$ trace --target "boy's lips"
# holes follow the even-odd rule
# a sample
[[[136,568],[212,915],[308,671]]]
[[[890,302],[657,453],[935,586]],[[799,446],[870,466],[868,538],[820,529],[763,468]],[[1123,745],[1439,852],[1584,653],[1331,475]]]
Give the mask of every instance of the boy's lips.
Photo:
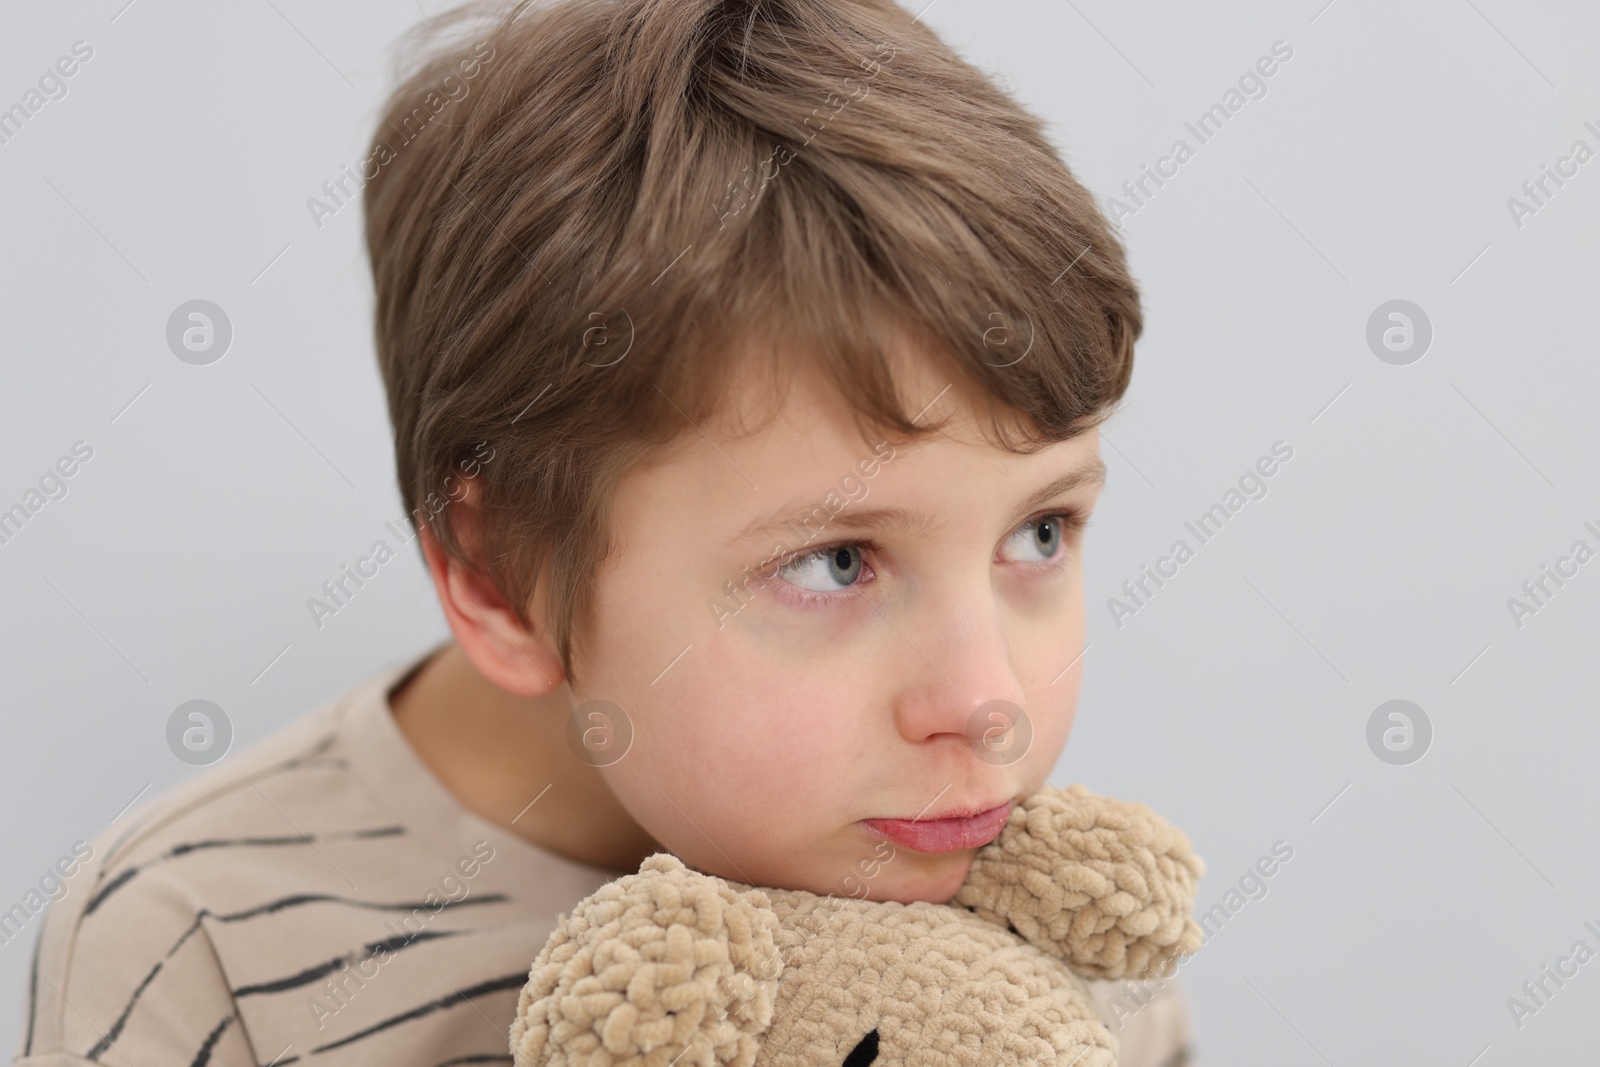
[[[914,851],[926,853],[941,853],[981,847],[996,838],[1007,823],[1013,805],[1009,801],[996,807],[967,816],[930,819],[897,819],[875,818],[862,820],[863,824],[896,843]]]

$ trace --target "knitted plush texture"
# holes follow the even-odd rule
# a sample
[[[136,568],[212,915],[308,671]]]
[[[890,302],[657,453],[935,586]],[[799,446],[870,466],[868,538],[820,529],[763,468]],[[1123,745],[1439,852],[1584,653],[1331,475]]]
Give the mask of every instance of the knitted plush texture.
[[[676,857],[663,853],[645,859],[639,873],[606,884],[561,920],[534,962],[511,1029],[511,1049],[517,1065],[605,1067],[616,1064],[752,1067],[758,1050],[757,1036],[771,1024],[778,960],[773,936],[778,922],[761,891],[737,892],[725,881],[690,871]]]
[[[1046,787],[1015,808],[1000,837],[980,850],[955,901],[994,923],[1011,925],[1024,939],[1065,960],[1078,973],[1101,979],[1142,978],[1170,974],[1177,954],[1190,955],[1203,943],[1203,933],[1190,916],[1203,865],[1186,836],[1145,805],[1095,796],[1080,784],[1063,791]]]
[[[1115,1067],[1117,1048],[1080,977],[1136,977],[1200,944],[1198,927],[1188,918],[1202,864],[1183,835],[1145,807],[1094,796],[1078,785],[1066,793],[1048,787],[1018,805],[998,839],[978,851],[966,882],[950,904],[879,902],[741,885],[694,871],[669,854],[651,856],[637,873],[607,884],[562,918],[533,965],[510,1036],[515,1067],[1032,1067]]]
[[[873,1067],[888,1063],[917,1067],[976,1067],[1036,1065],[1114,1067],[1118,1044],[1099,1018],[1085,985],[1056,959],[1044,955],[1009,931],[963,909],[923,902],[907,904],[822,897],[806,892],[767,890],[782,924],[777,938],[785,965],[777,995],[779,1007],[757,1062],[762,1067],[839,1067],[867,1033],[877,1031],[879,1052]]]

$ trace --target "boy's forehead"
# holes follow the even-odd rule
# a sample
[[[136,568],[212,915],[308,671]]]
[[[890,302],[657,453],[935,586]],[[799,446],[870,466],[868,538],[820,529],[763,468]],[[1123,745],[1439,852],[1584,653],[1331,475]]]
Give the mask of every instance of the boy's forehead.
[[[903,503],[866,503],[866,482],[883,466],[874,455],[858,461],[859,475],[852,469],[833,484],[818,487],[815,476],[797,476],[793,487],[800,487],[774,507],[756,510],[752,499],[747,507],[754,516],[727,539],[726,546],[763,542],[826,509],[828,530],[833,534],[848,534],[874,530],[891,531],[916,536],[938,535],[948,525],[944,516],[952,495],[965,505],[971,499],[963,489],[971,483],[955,479],[939,479],[927,487],[930,493],[908,492]],[[1015,522],[1071,492],[1102,487],[1107,471],[1090,434],[1068,442],[1063,442],[1038,454],[1041,459],[1052,452],[1071,451],[1075,453],[1064,466],[1058,459],[1051,462],[1048,470],[1031,479],[1010,478],[1004,466],[998,472],[1000,482],[1016,482],[1008,522]],[[1015,464],[1028,462],[1024,458],[1007,452]]]
[[[857,429],[849,405],[838,389],[814,376],[803,376],[782,396],[780,410],[757,434],[723,446],[725,467],[743,462],[743,491],[735,491],[720,511],[726,527],[717,539],[728,545],[763,541],[825,505],[831,534],[870,528],[892,528],[910,533],[933,534],[945,522],[917,487],[929,479],[916,478],[889,499],[865,501],[866,495],[883,490],[882,471],[897,461],[903,469],[917,452],[930,448],[939,455],[925,474],[939,474],[930,484],[964,497],[975,491],[974,476],[988,485],[1016,483],[1008,493],[1024,511],[1042,506],[1068,492],[1103,486],[1106,472],[1094,430],[1024,455],[1005,449],[984,433],[979,421],[989,411],[981,398],[946,378],[928,364],[909,359],[897,378],[903,396],[916,400],[920,388],[927,398],[906,409],[913,421],[925,425],[939,423],[941,428],[908,442]],[[708,449],[701,459],[714,461]]]
[[[943,523],[950,491],[965,498],[988,487],[1004,486],[1005,507],[1104,483],[1104,471],[1094,430],[1023,455],[1005,448],[992,439],[991,417],[1015,417],[926,351],[901,338],[887,353],[904,415],[915,424],[931,429],[911,440],[859,421],[842,387],[801,354],[770,349],[736,361],[716,412],[695,426],[686,418],[679,439],[630,477],[634,503],[697,529],[715,543],[729,546],[764,541],[792,521],[828,507],[830,534],[864,525],[930,533]],[[921,466],[923,477],[885,476],[884,469]],[[928,451],[934,466],[910,457]]]
[[[727,441],[764,438],[790,448],[795,439],[870,448],[889,434],[870,428],[862,428],[854,417],[855,407],[845,394],[852,386],[825,376],[816,362],[799,352],[775,346],[759,357],[738,362],[728,384],[721,410],[711,422]],[[978,414],[991,410],[989,401],[953,375],[949,367],[903,332],[895,335],[885,351],[902,411],[913,423],[924,426],[940,422],[948,435],[977,444],[985,441],[978,429]]]

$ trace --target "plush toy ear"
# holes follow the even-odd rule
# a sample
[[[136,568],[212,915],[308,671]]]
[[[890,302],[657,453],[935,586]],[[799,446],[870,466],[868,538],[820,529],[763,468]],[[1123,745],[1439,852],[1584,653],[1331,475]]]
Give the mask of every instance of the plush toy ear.
[[[515,1067],[630,1064],[687,1067],[750,1067],[773,1016],[773,1000],[781,964],[774,937],[779,922],[765,894],[755,889],[736,893],[725,880],[691,871],[677,858],[663,852],[645,859],[639,872],[606,884],[562,918],[533,964],[510,1033]]]
[[[1060,958],[1081,975],[1109,980],[1169,975],[1177,956],[1195,953],[1204,939],[1191,917],[1197,880],[1205,869],[1186,836],[1145,805],[1097,796],[1078,784],[1066,791],[1047,786],[1017,806],[999,837],[978,851],[965,882],[952,901],[999,925],[1008,925],[1027,941]]]

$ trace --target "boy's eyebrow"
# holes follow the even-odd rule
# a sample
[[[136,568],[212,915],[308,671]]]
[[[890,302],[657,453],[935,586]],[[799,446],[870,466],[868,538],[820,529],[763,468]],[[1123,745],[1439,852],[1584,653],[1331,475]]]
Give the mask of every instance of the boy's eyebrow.
[[[892,507],[853,509],[847,506],[836,516],[827,519],[824,530],[829,532],[880,529],[915,534],[931,534],[942,527],[941,521],[920,510]],[[1020,522],[1032,512],[1063,493],[1090,486],[1104,486],[1107,471],[1102,459],[1096,455],[1091,460],[1051,481],[1019,502],[1009,525]],[[755,520],[726,543],[731,545],[787,530],[791,525],[800,529],[802,520],[820,510],[825,518],[830,514],[819,496],[792,499]],[[831,487],[822,494],[838,491]],[[808,502],[812,503],[810,510],[805,510]]]

